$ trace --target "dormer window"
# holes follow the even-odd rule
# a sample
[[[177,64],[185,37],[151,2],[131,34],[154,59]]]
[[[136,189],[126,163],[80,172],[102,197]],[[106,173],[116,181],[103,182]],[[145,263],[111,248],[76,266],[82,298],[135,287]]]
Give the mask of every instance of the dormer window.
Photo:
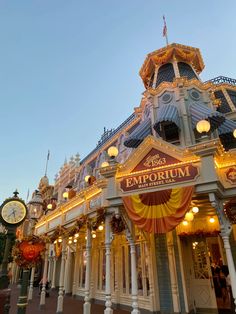
[[[180,144],[180,139],[179,135],[180,127],[180,120],[177,107],[173,105],[170,104],[161,106],[157,113],[157,118],[155,123],[153,127],[158,134],[162,137],[162,139],[168,142],[176,145]]]
[[[156,87],[162,83],[163,82],[173,82],[173,81],[175,77],[174,69],[172,63],[168,63],[163,65],[159,68],[158,72],[156,84]]]
[[[194,71],[190,65],[186,63],[182,62],[178,62],[178,66],[180,75],[181,77],[185,76],[186,77],[190,80],[191,79],[197,79],[197,77]]]
[[[165,139],[165,141],[175,145],[179,145],[180,144],[179,131],[179,130],[175,123],[166,121],[167,122],[164,122],[160,123],[160,130],[159,134],[164,141]]]

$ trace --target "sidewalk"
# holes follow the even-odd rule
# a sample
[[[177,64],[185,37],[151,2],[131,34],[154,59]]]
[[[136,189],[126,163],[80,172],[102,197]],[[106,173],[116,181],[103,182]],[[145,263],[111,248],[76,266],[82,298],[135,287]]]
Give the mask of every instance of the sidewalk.
[[[34,288],[33,300],[29,303],[27,307],[26,314],[56,314],[57,296],[57,291],[50,291],[50,297],[46,298],[46,303],[45,308],[40,310],[39,307],[40,296],[38,294],[38,288]],[[63,314],[83,314],[83,302],[76,299],[70,296],[64,296],[64,309]],[[19,288],[14,284],[11,288],[11,303],[10,314],[17,314],[17,300],[19,293]],[[102,305],[92,304],[91,309],[91,314],[104,314],[104,306]],[[114,310],[113,314],[128,314],[129,312],[122,310]]]

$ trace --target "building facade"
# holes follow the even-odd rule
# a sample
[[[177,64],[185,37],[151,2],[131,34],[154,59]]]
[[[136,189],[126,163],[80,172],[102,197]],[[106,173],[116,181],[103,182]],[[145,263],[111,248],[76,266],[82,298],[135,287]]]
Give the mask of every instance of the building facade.
[[[128,118],[115,130],[106,130],[94,150],[81,161],[78,154],[63,165],[55,179],[54,191],[46,180],[41,180],[40,190],[47,196],[47,204],[52,197],[55,205],[36,225],[35,234],[46,235],[50,240],[44,264],[44,272],[54,287],[59,287],[57,313],[63,312],[63,293],[69,293],[84,300],[84,313],[91,313],[91,301],[105,304],[105,314],[113,313],[113,308],[122,308],[134,314],[145,313],[234,313],[236,293],[236,275],[235,271],[236,249],[236,233],[234,229],[236,182],[236,116],[236,80],[221,77],[203,83],[199,75],[205,66],[199,49],[178,44],[171,44],[147,55],[140,72],[145,88],[140,104]]]

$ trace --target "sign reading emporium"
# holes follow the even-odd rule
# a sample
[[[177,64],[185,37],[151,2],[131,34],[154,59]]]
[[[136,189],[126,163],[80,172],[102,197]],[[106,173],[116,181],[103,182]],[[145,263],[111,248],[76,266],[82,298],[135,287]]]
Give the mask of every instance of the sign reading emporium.
[[[133,175],[132,173],[121,180],[120,185],[121,189],[125,192],[153,187],[185,182],[192,181],[198,176],[198,168],[191,163],[184,163],[177,159],[153,148],[133,170]]]

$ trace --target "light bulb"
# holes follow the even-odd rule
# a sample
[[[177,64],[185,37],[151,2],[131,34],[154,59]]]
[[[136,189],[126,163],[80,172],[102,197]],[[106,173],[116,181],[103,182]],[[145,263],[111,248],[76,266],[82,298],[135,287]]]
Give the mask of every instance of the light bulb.
[[[192,212],[196,214],[197,213],[199,212],[199,208],[195,206],[192,208]]]
[[[212,216],[209,220],[210,223],[214,223],[215,222],[215,218],[213,217]]]
[[[101,231],[104,229],[103,225],[99,225],[98,229]]]
[[[189,225],[187,224],[189,223],[185,220],[181,223],[185,226]]]

